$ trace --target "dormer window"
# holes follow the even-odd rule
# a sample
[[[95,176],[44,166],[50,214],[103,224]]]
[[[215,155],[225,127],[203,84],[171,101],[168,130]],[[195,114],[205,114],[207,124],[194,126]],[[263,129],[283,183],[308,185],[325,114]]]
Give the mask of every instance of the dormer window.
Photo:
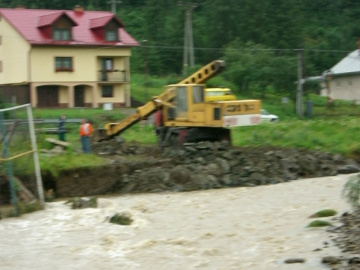
[[[120,40],[119,33],[119,28],[125,27],[124,26],[124,25],[119,19],[112,15],[108,16],[91,19],[90,24],[90,28],[99,40],[102,40],[106,42],[116,42]]]
[[[55,41],[72,41],[72,28],[78,24],[72,20],[66,13],[62,12],[55,12],[39,17],[38,27],[44,36],[48,36],[46,37],[52,39]]]
[[[114,20],[112,20],[106,25],[104,29],[105,31],[105,35],[104,37],[105,41],[118,41],[118,27],[119,29],[118,23]]]
[[[117,41],[118,39],[118,32],[116,28],[116,30],[114,29],[108,29],[110,30],[106,30],[105,39],[107,41]]]
[[[72,23],[66,16],[61,16],[52,26],[53,32],[53,40],[60,41],[68,41],[72,39],[71,31],[72,29],[73,24]]]
[[[71,36],[70,29],[54,29],[53,32],[53,40],[62,41],[66,41],[71,40]]]

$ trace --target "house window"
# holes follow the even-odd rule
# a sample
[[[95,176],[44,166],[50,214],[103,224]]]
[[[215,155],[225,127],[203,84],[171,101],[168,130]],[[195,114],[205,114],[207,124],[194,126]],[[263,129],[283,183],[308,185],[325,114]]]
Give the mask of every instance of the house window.
[[[348,82],[348,86],[352,86],[352,81],[350,79]]]
[[[73,71],[73,68],[72,57],[56,57],[55,60],[55,70],[58,71]]]
[[[111,85],[103,85],[102,88],[102,97],[113,97],[113,86]]]
[[[109,29],[107,30],[106,31],[105,36],[105,40],[108,41],[117,41],[118,39],[118,33],[117,29]]]
[[[102,66],[102,71],[112,71],[113,69],[113,59],[111,58],[103,58],[101,59],[102,63],[101,62]]]
[[[2,45],[2,36],[0,36],[0,45]]]
[[[66,41],[70,40],[71,35],[70,34],[70,29],[64,29],[58,28],[60,29],[54,29],[53,34],[53,39],[59,41]]]
[[[112,41],[117,41],[119,40],[118,33],[119,26],[118,23],[115,22],[115,20],[111,20],[104,28],[104,37],[105,41],[114,42]]]
[[[339,87],[341,86],[341,81],[337,80],[336,82],[336,86]]]

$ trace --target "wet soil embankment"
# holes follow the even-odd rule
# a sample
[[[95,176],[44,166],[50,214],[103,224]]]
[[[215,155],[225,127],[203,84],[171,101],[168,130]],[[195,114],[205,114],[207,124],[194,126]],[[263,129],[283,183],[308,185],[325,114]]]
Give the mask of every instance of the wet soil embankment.
[[[52,179],[44,174],[45,189],[53,189],[58,197],[87,196],[114,193],[137,193],[141,192],[186,191],[205,189],[274,184],[305,178],[328,176],[332,175],[359,172],[359,167],[356,161],[346,159],[340,155],[306,150],[307,149],[292,149],[269,147],[248,147],[234,148],[224,143],[213,143],[203,142],[195,144],[190,144],[180,149],[166,149],[162,151],[156,146],[145,146],[137,144],[127,144],[115,141],[97,143],[93,145],[94,153],[101,155],[109,160],[109,165],[101,167],[78,169],[59,173],[59,179]]]

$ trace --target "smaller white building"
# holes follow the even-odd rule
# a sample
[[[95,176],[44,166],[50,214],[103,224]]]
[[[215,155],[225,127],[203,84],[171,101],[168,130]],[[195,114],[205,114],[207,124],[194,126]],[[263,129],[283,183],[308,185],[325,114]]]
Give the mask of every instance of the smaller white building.
[[[332,99],[339,99],[352,101],[360,105],[360,48],[350,53],[344,58],[329,70],[328,70],[323,73],[323,78],[325,81],[325,88],[321,92],[321,96],[326,96]]]

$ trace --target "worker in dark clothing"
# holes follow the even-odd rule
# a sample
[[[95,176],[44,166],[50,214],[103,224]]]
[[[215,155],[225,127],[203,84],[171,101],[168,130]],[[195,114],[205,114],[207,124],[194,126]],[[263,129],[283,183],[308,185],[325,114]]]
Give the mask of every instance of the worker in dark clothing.
[[[59,119],[58,128],[59,140],[62,141],[66,141],[65,137],[66,129],[65,130],[66,115],[64,114],[62,114]]]

